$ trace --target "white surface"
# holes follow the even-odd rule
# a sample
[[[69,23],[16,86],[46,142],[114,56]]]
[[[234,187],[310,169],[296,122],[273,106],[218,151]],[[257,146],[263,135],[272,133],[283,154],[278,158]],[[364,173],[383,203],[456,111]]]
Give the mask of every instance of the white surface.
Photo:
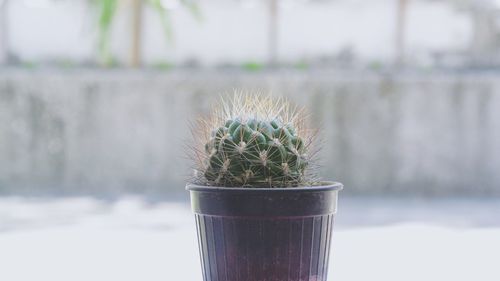
[[[94,281],[171,280],[179,281],[202,280],[197,249],[195,229],[190,211],[186,204],[164,203],[149,204],[136,198],[126,198],[113,203],[82,198],[58,200],[30,200],[19,198],[0,198],[0,280],[11,281],[67,281],[90,280]],[[367,203],[363,200],[341,200],[338,224],[334,236],[329,280],[341,281],[374,280],[395,281],[406,280],[463,280],[500,281],[500,226],[493,221],[484,227],[465,226],[443,226],[426,214],[418,215],[419,210],[427,209],[431,215],[432,205],[422,208],[417,204],[406,204],[393,201],[371,200]],[[402,208],[397,221],[379,227],[380,219],[365,220],[356,225],[356,212],[367,211],[372,212],[372,218],[388,216],[390,208],[395,215],[398,208]],[[494,201],[481,204],[470,202],[474,209],[490,209],[484,215],[492,217],[499,216]],[[458,204],[446,202],[434,206],[446,207],[450,216],[454,218],[458,207],[462,208],[469,203],[463,201]],[[439,216],[444,223],[446,212],[442,212]],[[476,212],[476,217],[468,217],[475,222],[481,212]],[[352,214],[342,219],[343,213],[348,211]]]

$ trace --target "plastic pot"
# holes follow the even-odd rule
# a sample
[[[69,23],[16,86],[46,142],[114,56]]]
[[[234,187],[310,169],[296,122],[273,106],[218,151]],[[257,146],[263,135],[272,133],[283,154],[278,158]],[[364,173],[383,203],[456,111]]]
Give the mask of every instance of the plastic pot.
[[[236,188],[187,185],[186,189],[190,191],[192,208],[195,214],[203,277],[205,281],[326,281],[334,217],[336,212],[338,191],[343,187],[341,183],[326,182],[321,186],[290,188]]]

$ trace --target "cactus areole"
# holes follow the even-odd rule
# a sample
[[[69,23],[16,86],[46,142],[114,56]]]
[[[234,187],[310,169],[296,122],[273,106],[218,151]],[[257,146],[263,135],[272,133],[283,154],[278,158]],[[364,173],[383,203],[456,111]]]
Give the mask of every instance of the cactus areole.
[[[225,101],[215,108],[210,117],[200,119],[192,131],[195,144],[192,151],[195,162],[194,178],[185,188],[190,192],[192,209],[195,214],[203,277],[205,281],[262,281],[303,280],[326,281],[334,216],[336,212],[338,191],[344,187],[339,183],[319,180],[313,168],[318,166],[314,159],[316,154],[314,141],[315,131],[306,125],[304,111],[291,106],[285,100],[253,95],[236,94],[231,100]]]

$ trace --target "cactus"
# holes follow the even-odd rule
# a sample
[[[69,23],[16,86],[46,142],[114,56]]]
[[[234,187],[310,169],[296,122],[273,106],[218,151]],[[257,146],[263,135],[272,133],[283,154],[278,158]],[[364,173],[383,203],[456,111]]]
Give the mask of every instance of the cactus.
[[[196,157],[199,161],[197,168],[198,180],[212,186],[249,187],[292,187],[306,185],[310,182],[309,169],[311,160],[308,156],[307,152],[312,139],[308,130],[304,129],[303,111],[294,109],[283,99],[276,100],[258,95],[246,95],[238,94],[228,103],[223,100],[221,109],[215,110],[210,121],[201,120],[200,125],[192,131],[195,138],[205,135],[201,140],[202,148],[197,149]]]

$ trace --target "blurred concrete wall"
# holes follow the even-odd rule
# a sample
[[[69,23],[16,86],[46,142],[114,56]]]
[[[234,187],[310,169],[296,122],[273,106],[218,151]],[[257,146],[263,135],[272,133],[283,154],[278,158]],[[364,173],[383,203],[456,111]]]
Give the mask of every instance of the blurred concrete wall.
[[[440,74],[387,76],[371,74],[342,74],[331,72],[284,72],[236,73],[209,71],[158,73],[118,71],[26,71],[8,70],[0,74],[0,192],[26,194],[69,193],[119,194],[123,192],[168,193],[173,191],[182,192],[184,183],[190,172],[184,154],[189,122],[200,113],[206,113],[210,104],[222,92],[231,92],[233,88],[262,89],[284,94],[297,103],[306,105],[311,111],[313,122],[324,127],[323,177],[345,182],[346,192],[367,194],[476,195],[500,195],[500,76],[491,74]]]

